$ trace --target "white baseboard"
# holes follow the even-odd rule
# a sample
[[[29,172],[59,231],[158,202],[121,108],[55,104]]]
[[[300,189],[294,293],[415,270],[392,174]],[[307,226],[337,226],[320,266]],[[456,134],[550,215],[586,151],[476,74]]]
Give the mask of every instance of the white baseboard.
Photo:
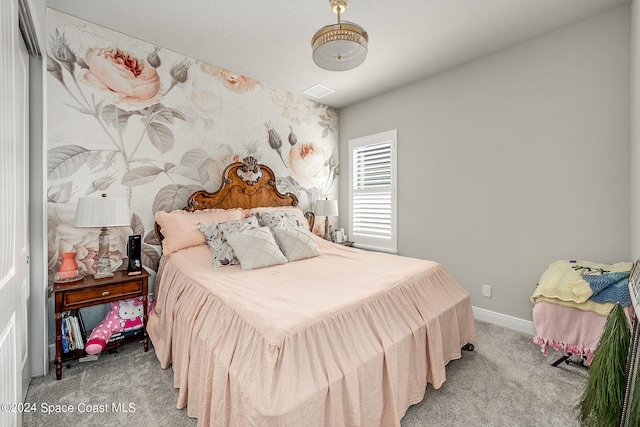
[[[474,318],[478,320],[483,321],[501,326],[514,330],[532,335],[535,335],[535,326],[533,322],[508,315],[496,312],[473,306],[472,307]]]

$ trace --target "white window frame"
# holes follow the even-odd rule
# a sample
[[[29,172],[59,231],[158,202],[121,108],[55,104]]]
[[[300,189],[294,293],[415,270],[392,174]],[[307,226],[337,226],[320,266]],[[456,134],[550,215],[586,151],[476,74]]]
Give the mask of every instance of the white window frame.
[[[350,240],[354,242],[355,246],[360,248],[393,253],[397,253],[397,129],[387,131],[349,140],[349,213],[348,218],[349,234]],[[354,161],[354,154],[355,150],[364,146],[384,143],[391,142],[391,183],[390,188],[381,188],[380,191],[391,191],[391,234],[390,238],[383,238],[363,235],[359,235],[354,232],[354,195],[359,191],[354,189],[354,176],[355,172]],[[376,189],[366,191],[376,192]]]

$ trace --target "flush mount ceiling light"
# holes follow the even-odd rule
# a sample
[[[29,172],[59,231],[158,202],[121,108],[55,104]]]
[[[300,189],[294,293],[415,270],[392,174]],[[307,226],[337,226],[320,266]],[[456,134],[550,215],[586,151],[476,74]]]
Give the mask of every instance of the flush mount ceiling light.
[[[368,43],[368,34],[363,28],[356,24],[345,21],[341,23],[341,13],[345,11],[347,4],[347,0],[328,0],[332,9],[337,15],[338,20],[336,24],[325,26],[316,32],[312,39],[313,60],[321,68],[332,71],[343,71],[352,69],[363,63],[367,55]]]

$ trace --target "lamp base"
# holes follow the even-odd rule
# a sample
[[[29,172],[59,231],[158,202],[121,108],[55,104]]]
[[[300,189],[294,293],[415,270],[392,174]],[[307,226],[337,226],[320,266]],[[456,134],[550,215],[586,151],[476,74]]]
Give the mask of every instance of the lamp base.
[[[111,263],[109,258],[100,256],[96,267],[96,271],[94,275],[95,279],[114,277],[114,273],[111,270]]]
[[[99,236],[99,256],[94,276],[95,279],[114,277],[114,275],[111,269],[111,262],[109,256],[110,255],[109,248],[109,236],[108,231],[106,227],[102,227],[101,232]]]
[[[97,272],[94,274],[94,278],[97,279],[114,277],[114,273],[110,271],[108,272],[102,272],[104,273]]]
[[[332,241],[331,240],[331,236],[329,230],[329,223],[328,216],[326,216],[325,219],[325,229],[323,238],[326,240]]]

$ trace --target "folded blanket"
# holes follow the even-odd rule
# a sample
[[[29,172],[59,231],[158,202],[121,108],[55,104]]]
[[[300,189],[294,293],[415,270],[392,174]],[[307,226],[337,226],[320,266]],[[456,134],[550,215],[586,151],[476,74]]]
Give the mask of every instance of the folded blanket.
[[[589,299],[594,293],[582,274],[594,272],[627,272],[631,270],[632,262],[623,262],[610,265],[583,261],[572,262],[568,260],[561,260],[551,263],[540,279],[538,285],[530,299],[533,304],[543,301],[594,312],[600,315],[607,316],[613,306],[613,302],[599,303]]]
[[[610,312],[614,306],[614,303],[608,302],[603,304],[601,303],[597,303],[589,299],[585,302],[579,304],[572,301],[565,301],[558,299],[541,296],[535,299],[535,303],[546,302],[551,304],[555,304],[567,307],[575,308],[579,310],[592,312],[601,316],[607,317]]]
[[[581,277],[588,282],[593,294],[590,298],[593,301],[599,303],[607,303],[605,302],[619,303],[624,307],[631,304],[628,286],[630,271],[625,272],[614,272],[599,274],[585,274]]]

